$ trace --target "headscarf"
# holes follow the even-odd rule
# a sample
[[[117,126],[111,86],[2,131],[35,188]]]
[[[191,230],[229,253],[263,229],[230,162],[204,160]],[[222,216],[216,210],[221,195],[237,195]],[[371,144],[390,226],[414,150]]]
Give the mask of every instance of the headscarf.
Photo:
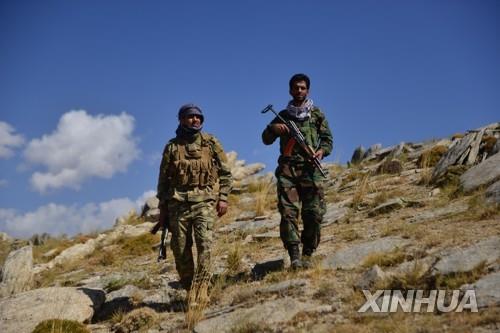
[[[313,109],[314,105],[312,100],[307,98],[303,105],[298,107],[293,105],[293,100],[289,102],[285,110],[287,115],[295,120],[300,121],[307,120],[310,116],[311,110]]]

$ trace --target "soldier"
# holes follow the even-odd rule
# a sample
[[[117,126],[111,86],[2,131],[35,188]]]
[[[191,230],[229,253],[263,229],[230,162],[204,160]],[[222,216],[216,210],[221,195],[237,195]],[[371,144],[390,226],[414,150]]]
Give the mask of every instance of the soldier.
[[[197,272],[206,272],[209,267],[213,228],[216,216],[220,217],[226,213],[228,208],[227,198],[231,188],[232,179],[226,156],[220,143],[214,136],[201,131],[204,119],[201,109],[192,103],[181,106],[178,113],[179,125],[176,131],[176,137],[169,141],[164,150],[160,168],[157,191],[157,196],[160,201],[160,222],[167,216],[168,228],[172,235],[171,246],[175,259],[176,266],[182,286],[186,289],[190,289],[195,273],[195,269],[192,251],[193,233],[198,255],[197,260]],[[214,191],[214,186],[219,180],[219,192]]]
[[[278,207],[281,215],[280,236],[290,256],[291,268],[310,267],[311,263],[310,258],[320,242],[320,229],[323,217],[326,211],[323,186],[324,179],[304,150],[291,138],[289,128],[276,117],[265,129],[262,134],[263,144],[270,145],[279,137],[280,141],[280,155],[278,161],[278,166],[275,173],[277,181]],[[304,74],[296,74],[289,80],[289,92],[293,99],[288,104],[285,110],[278,113],[284,120],[293,120],[304,136],[308,145],[316,149],[314,157],[320,160],[331,153],[333,138],[324,114],[318,107],[314,105],[312,100],[307,98],[310,86],[310,79]],[[298,217],[301,203],[303,230],[299,238]],[[301,242],[303,246],[301,259],[299,248]]]

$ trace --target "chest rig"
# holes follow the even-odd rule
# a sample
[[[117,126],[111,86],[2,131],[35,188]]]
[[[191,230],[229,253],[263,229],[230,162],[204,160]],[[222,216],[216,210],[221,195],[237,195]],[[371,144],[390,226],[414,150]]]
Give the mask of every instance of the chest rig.
[[[202,188],[214,186],[217,178],[217,170],[212,157],[212,149],[209,141],[201,135],[201,143],[196,140],[192,143],[178,140],[173,144],[175,148],[172,152],[172,159],[167,174],[171,184],[174,188],[187,190],[195,188]]]

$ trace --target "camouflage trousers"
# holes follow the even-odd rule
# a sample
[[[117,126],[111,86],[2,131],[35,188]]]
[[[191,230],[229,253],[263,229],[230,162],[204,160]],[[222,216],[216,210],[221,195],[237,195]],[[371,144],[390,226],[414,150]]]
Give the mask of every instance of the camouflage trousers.
[[[323,181],[319,172],[307,164],[293,165],[287,163],[283,163],[276,169],[277,184],[278,206],[281,215],[280,230],[280,236],[286,249],[289,245],[302,243],[304,249],[314,251],[320,243],[321,225],[326,209],[324,198]],[[303,229],[299,237],[299,212],[301,217],[303,225]]]
[[[193,240],[193,235],[196,244],[197,254],[197,269],[201,272],[209,269],[210,259],[210,252],[213,236],[213,226],[216,219],[216,214],[213,200],[198,202],[194,203],[190,202],[183,202],[171,199],[168,203],[169,231],[172,233],[171,242],[171,249],[174,255],[176,267],[178,273],[180,277],[180,281],[184,288],[189,289],[195,275],[195,267],[192,250]]]

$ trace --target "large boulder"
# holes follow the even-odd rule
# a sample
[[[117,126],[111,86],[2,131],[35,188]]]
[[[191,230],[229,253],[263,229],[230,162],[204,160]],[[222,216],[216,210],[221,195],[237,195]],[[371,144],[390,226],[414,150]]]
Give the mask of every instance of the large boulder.
[[[456,248],[447,250],[441,254],[441,258],[434,267],[434,273],[446,275],[446,274],[471,271],[482,263],[492,264],[500,258],[500,237],[494,236],[474,244],[465,248]]]
[[[486,193],[486,197],[488,202],[500,204],[500,180],[498,181],[497,181],[487,188]]]
[[[474,190],[481,186],[485,186],[500,179],[500,154],[497,153],[479,164],[471,168],[464,173],[460,178],[460,182],[462,187],[465,192],[469,192]]]
[[[237,160],[237,153],[233,151],[226,153],[228,164],[230,168],[234,181],[240,181],[250,176],[257,174],[265,168],[265,165],[261,163],[257,163],[246,165],[246,162],[243,160]]]
[[[29,290],[33,287],[34,281],[32,245],[30,245],[14,251],[10,252],[4,264],[2,272],[2,279],[0,285],[0,297],[3,297]]]
[[[500,305],[500,272],[497,272],[487,275],[470,285],[466,285],[461,287],[462,290],[475,290],[477,302],[478,307],[480,308],[492,306],[496,306]]]
[[[290,321],[297,313],[313,308],[314,304],[304,303],[292,298],[285,297],[280,299],[271,301],[246,309],[238,309],[232,312],[223,314],[215,317],[203,320],[196,325],[194,332],[198,333],[213,332],[229,332],[242,331],[248,327],[260,330],[264,330],[270,327],[276,327],[277,324]]]
[[[66,287],[50,287],[28,291],[0,300],[0,332],[5,333],[27,333],[32,332],[36,325],[42,321],[50,319],[59,319],[74,320],[80,322],[88,322],[93,317],[94,313],[102,304],[105,298],[105,293],[101,290]]]
[[[352,269],[361,266],[363,260],[371,254],[389,252],[394,250],[399,247],[402,247],[408,244],[408,241],[397,237],[387,237],[350,246],[338,251],[332,255],[328,256],[323,260],[322,265],[323,268],[332,269]]]

